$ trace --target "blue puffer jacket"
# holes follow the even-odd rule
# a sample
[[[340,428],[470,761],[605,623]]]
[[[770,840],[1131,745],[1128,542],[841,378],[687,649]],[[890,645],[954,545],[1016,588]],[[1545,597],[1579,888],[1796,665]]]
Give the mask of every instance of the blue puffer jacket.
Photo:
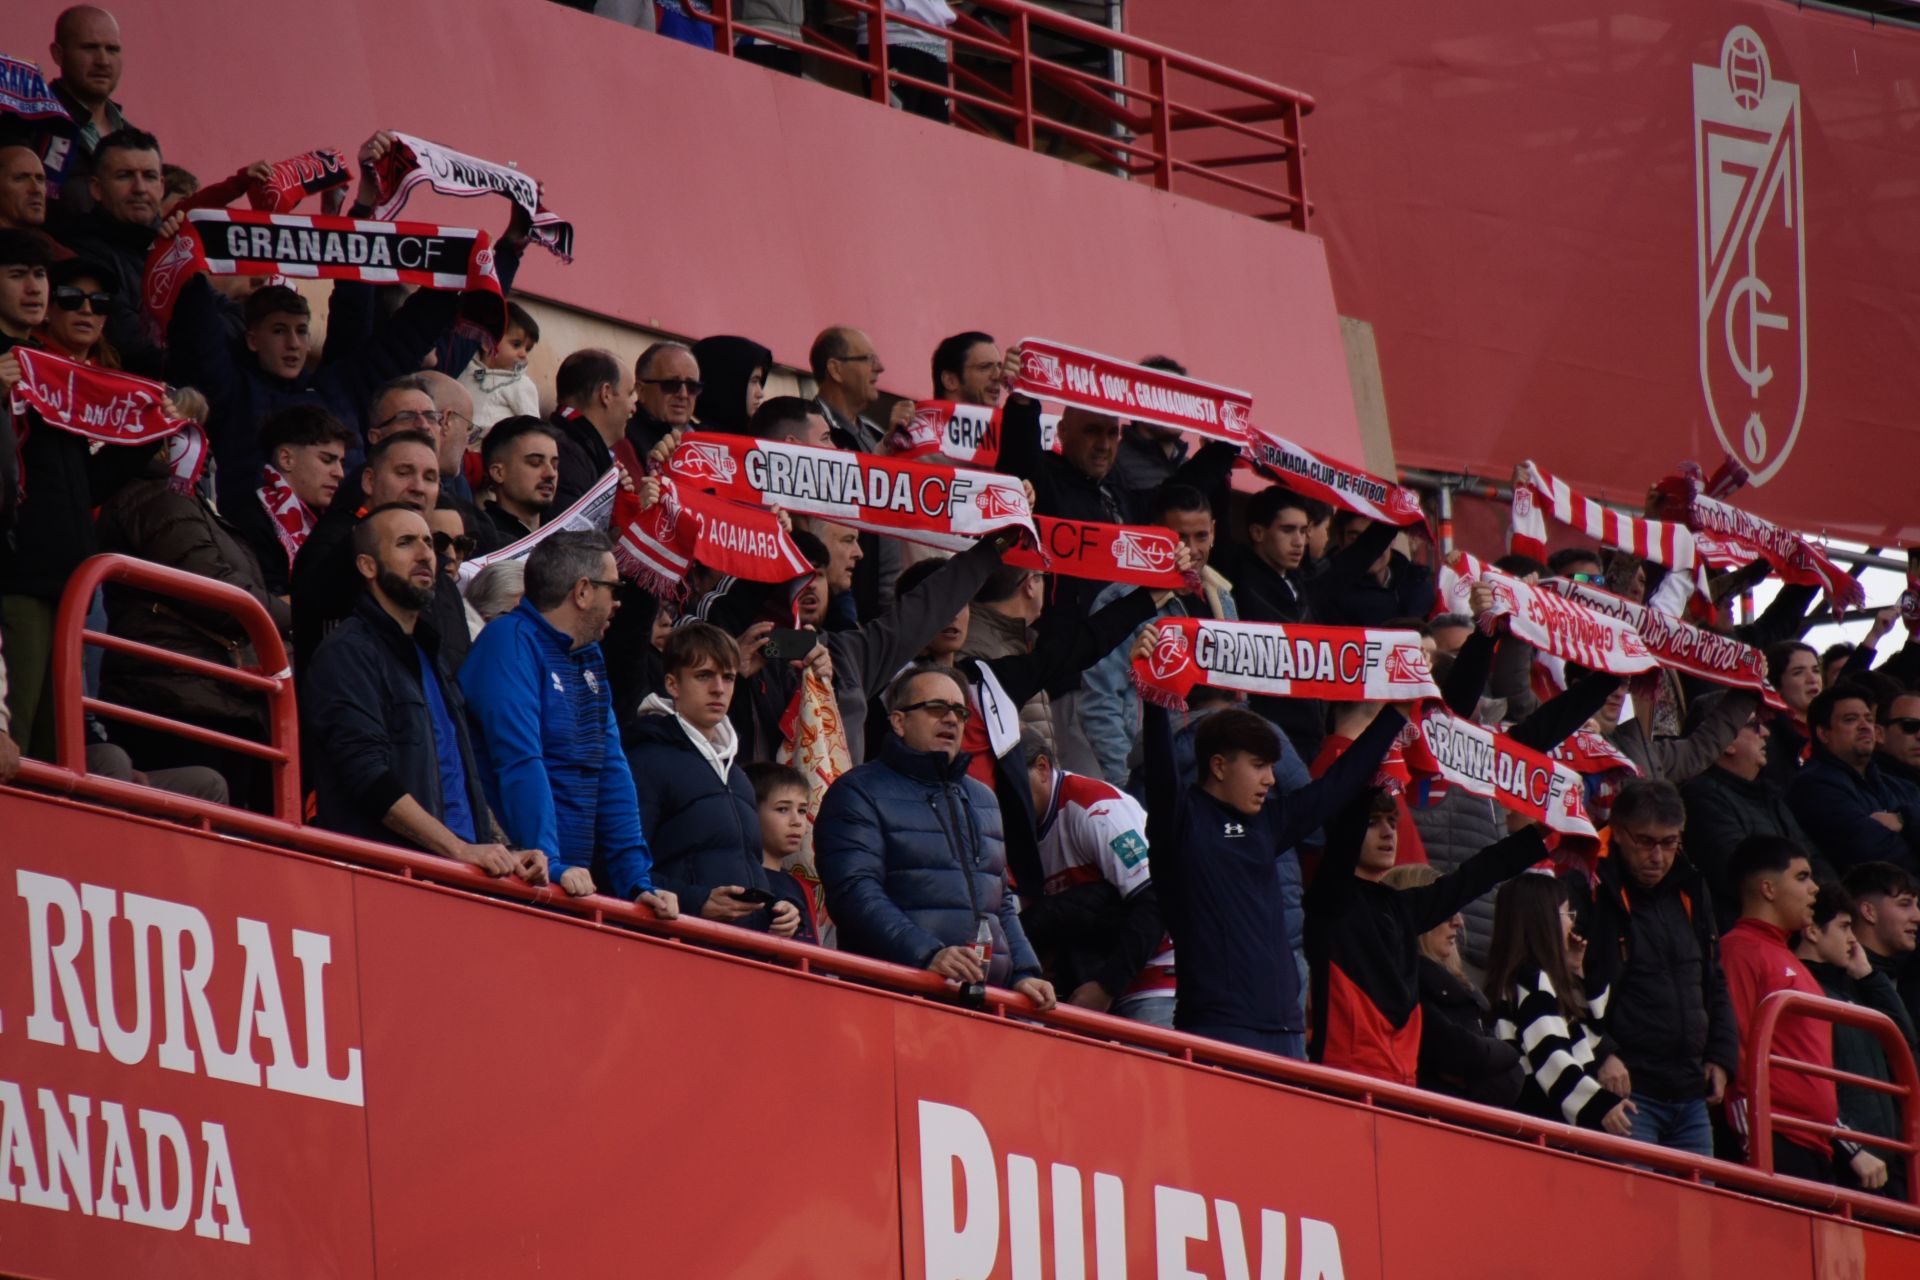
[[[761,837],[753,788],[728,751],[721,756],[728,764],[724,784],[710,759],[696,745],[669,703],[655,695],[646,700],[627,740],[627,758],[637,789],[642,823],[654,861],[654,884],[677,894],[682,912],[698,916],[713,888],[730,885],[772,891],[761,862]],[[733,923],[765,931],[771,914],[764,908]],[[724,719],[721,724],[729,735],[732,728]]]
[[[1007,881],[1001,810],[992,792],[965,774],[970,755],[915,752],[890,734],[878,758],[843,775],[828,791],[815,827],[816,860],[843,949],[922,969],[941,948],[975,942],[979,917],[988,920],[994,944],[988,981],[999,986],[1041,973],[1039,963],[1022,929]]]
[[[539,848],[548,855],[551,879],[576,866],[590,868],[596,889],[629,899],[652,889],[650,854],[641,830],[635,787],[619,743],[605,664],[597,642],[574,649],[571,638],[552,625],[526,600],[485,627],[459,673],[488,800],[515,848]]]

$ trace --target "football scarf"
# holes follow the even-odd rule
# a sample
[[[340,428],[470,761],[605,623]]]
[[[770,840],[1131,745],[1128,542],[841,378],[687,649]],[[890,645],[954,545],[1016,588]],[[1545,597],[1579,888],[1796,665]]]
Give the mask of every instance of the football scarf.
[[[263,483],[255,495],[265,510],[277,538],[287,555],[290,566],[316,522],[316,518],[300,499],[280,471],[270,464],[263,468]]]
[[[997,466],[1000,451],[1003,408],[967,404],[944,400],[916,401],[913,419],[887,437],[886,446],[890,455],[992,470]],[[1041,413],[1042,449],[1058,453],[1058,415]]]
[[[18,345],[9,352],[19,363],[22,377],[12,390],[11,409],[17,431],[24,434],[26,416],[30,410],[47,426],[105,444],[122,445],[146,444],[174,435],[190,424],[186,419],[169,416],[163,404],[168,390],[163,384],[128,374],[84,364],[39,349]]]
[[[695,561],[732,578],[771,583],[784,582],[816,572],[769,509],[723,499],[675,484],[670,477],[660,476],[660,500],[642,511],[637,496],[621,493],[616,501],[613,522],[616,531],[615,548],[623,573],[638,579],[650,592],[663,599],[676,599],[685,592],[685,577]]]
[[[1175,564],[1179,543],[1176,535],[1164,527],[1120,525],[1035,516],[1039,548],[1014,547],[1003,556],[1005,564],[1077,578],[1192,593],[1202,590],[1197,573],[1182,573]]]
[[[71,119],[67,109],[50,89],[37,64],[0,54],[0,115],[10,115],[30,119]]]
[[[530,238],[569,263],[572,259],[573,227],[541,204],[539,184],[527,174],[403,133],[395,133],[396,142],[379,163],[374,177],[381,195],[373,217],[390,221],[400,212],[415,188],[424,182],[442,194],[461,198],[500,194],[516,203],[531,221]]]
[[[459,566],[459,582],[463,592],[482,569],[494,563],[524,559],[542,541],[552,534],[561,531],[607,531],[612,520],[620,476],[619,469],[611,469],[571,506],[559,515],[544,521],[538,529],[496,552],[468,559]]]
[[[1639,772],[1637,765],[1623,753],[1601,733],[1593,729],[1583,727],[1554,747],[1548,754],[1553,760],[1566,765],[1581,775],[1608,773],[1617,770],[1625,770],[1637,776]]]
[[[1493,799],[1503,807],[1542,824],[1557,833],[1591,837],[1597,834],[1585,810],[1582,779],[1574,770],[1498,732],[1454,715],[1439,701],[1430,701],[1422,705],[1411,724],[1417,732],[1403,736],[1401,755],[1410,778],[1437,777],[1472,794]]]
[[[1251,396],[1245,392],[1122,361],[1063,345],[1032,338],[1021,341],[1022,365],[1013,390],[1129,421],[1173,428],[1245,446],[1251,429]]]
[[[1741,553],[1749,561],[1762,555],[1783,582],[1823,588],[1837,618],[1865,601],[1864,590],[1860,582],[1831,561],[1821,549],[1802,536],[1703,493],[1699,480],[1686,476],[1668,476],[1658,486],[1664,512],[1684,522],[1690,530],[1714,540],[1708,554]]]
[[[1414,631],[1229,621],[1171,616],[1157,619],[1158,641],[1149,656],[1133,662],[1133,679],[1143,698],[1165,707],[1182,710],[1193,687],[1206,686],[1249,695],[1316,698],[1333,701],[1401,701],[1440,697],[1429,671],[1420,635]]]
[[[226,207],[244,196],[252,209],[272,213],[288,213],[308,196],[340,189],[352,181],[352,172],[343,154],[331,148],[321,148],[271,164],[271,176],[264,181],[255,180],[245,168],[224,180],[203,187],[178,207],[185,209]]]
[[[1399,526],[1425,523],[1425,513],[1416,492],[1254,427],[1247,453],[1240,461],[1284,483],[1293,492],[1328,503],[1334,507]]]
[[[169,473],[169,486],[173,492],[189,496],[197,495],[210,457],[210,449],[206,432],[197,422],[186,420],[179,431],[166,438],[163,448]]]
[[[1485,583],[1493,590],[1494,606],[1476,622],[1488,631],[1496,618],[1505,617],[1512,635],[1541,651],[1591,669],[1623,676],[1638,675],[1659,665],[1636,630],[1625,622],[1490,567],[1467,553],[1456,551],[1447,555],[1438,575],[1440,611],[1469,614],[1471,588],[1476,581]]]
[[[1546,561],[1546,516],[1605,545],[1658,564],[1693,579],[1695,596],[1711,608],[1711,598],[1706,585],[1705,567],[1690,530],[1679,524],[1625,514],[1602,506],[1527,461],[1517,469],[1513,487],[1509,550],[1542,562]]]
[[[472,291],[491,296],[487,327],[495,341],[505,333],[506,306],[495,268],[491,238],[483,231],[423,224],[271,213],[233,209],[191,209],[175,236],[156,241],[147,263],[144,296],[146,309],[165,327],[181,288],[194,273],[344,279],[376,284],[407,283],[435,289]]]
[[[1764,693],[1769,706],[1784,707],[1767,681],[1766,662],[1761,652],[1737,640],[1660,613],[1601,588],[1560,578],[1545,579],[1541,586],[1602,615],[1612,617],[1634,628],[1660,665],[1714,682]]]
[[[1020,482],[1004,475],[778,441],[698,432],[685,438],[667,462],[667,473],[690,489],[707,490],[742,503],[773,507],[955,552],[971,547],[980,537],[1005,529],[1018,529],[1037,541],[1038,534]]]

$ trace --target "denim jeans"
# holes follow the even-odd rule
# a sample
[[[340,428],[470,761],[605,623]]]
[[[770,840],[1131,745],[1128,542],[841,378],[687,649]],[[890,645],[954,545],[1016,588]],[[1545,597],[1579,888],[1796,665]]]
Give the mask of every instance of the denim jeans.
[[[1631,1135],[1635,1140],[1704,1156],[1713,1155],[1713,1142],[1707,1107],[1704,1100],[1671,1101],[1653,1098],[1636,1092],[1630,1099],[1637,1110],[1633,1115]]]
[[[1122,997],[1112,1005],[1109,1011],[1113,1016],[1132,1020],[1161,1029],[1173,1029],[1174,998],[1168,995],[1139,993]]]

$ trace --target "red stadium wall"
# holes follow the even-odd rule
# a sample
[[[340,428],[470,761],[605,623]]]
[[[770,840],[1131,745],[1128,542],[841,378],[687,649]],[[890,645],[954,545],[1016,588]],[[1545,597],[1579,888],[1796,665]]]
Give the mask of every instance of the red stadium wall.
[[[1399,463],[1504,477],[1525,456],[1600,496],[1636,502],[1645,485],[1686,457],[1712,465],[1722,456],[1703,393],[1703,341],[1723,382],[1728,370],[1724,316],[1703,335],[1693,67],[1720,81],[1722,42],[1737,25],[1750,27],[1770,62],[1770,89],[1799,89],[1804,256],[1787,236],[1761,246],[1754,273],[1789,326],[1733,335],[1749,366],[1776,374],[1756,398],[1770,435],[1759,466],[1783,455],[1796,378],[1806,387],[1799,432],[1775,477],[1742,495],[1741,504],[1787,523],[1881,542],[1916,536],[1909,483],[1874,481],[1876,465],[1904,474],[1920,457],[1913,407],[1920,395],[1920,249],[1911,232],[1920,214],[1920,33],[1767,0],[1654,0],[1626,7],[1557,0],[1467,0],[1444,4],[1355,5],[1344,0],[1128,0],[1129,31],[1315,94],[1319,107],[1307,122],[1316,232],[1326,240],[1341,312],[1373,322]],[[1794,302],[1796,257],[1804,261],[1804,317]]]
[[[0,788],[0,1187],[0,1273],[25,1277],[513,1276],[554,1275],[1013,1277],[1068,1277],[1528,1277],[1549,1257],[1565,1275],[1911,1276],[1920,1273],[1916,1239],[1187,1063],[334,863]]]
[[[832,321],[867,327],[890,367],[887,389],[923,397],[932,347],[949,332],[981,327],[1006,340],[1045,335],[1132,359],[1160,351],[1180,355],[1200,377],[1253,391],[1264,422],[1302,442],[1358,457],[1356,421],[1323,249],[1319,240],[972,135],[538,0],[257,0],[242,6],[132,0],[115,6],[127,52],[121,99],[130,118],[159,135],[170,159],[211,180],[255,158],[277,158],[323,144],[353,149],[377,127],[399,128],[501,162],[516,161],[546,184],[547,202],[575,222],[577,261],[568,268],[535,249],[520,282],[529,292],[619,320],[689,335],[742,331],[771,346],[780,362],[804,368],[812,335]],[[6,52],[45,60],[55,0],[30,0],[9,9]],[[498,229],[507,217],[502,201],[456,202],[420,195],[406,215]]]

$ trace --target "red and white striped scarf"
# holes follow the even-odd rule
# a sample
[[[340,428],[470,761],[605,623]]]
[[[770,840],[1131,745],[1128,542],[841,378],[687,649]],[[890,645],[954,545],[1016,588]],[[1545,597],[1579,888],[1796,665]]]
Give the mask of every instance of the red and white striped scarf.
[[[1417,492],[1255,427],[1244,463],[1284,483],[1292,491],[1342,509],[1399,526],[1422,524],[1426,517]]]
[[[1385,629],[1261,623],[1170,616],[1157,619],[1159,641],[1149,655],[1133,662],[1133,679],[1143,698],[1171,708],[1184,709],[1193,687],[1206,686],[1251,695],[1316,698],[1333,701],[1403,701],[1440,696],[1428,666],[1421,637],[1417,632]]]
[[[1863,585],[1829,559],[1821,548],[1798,534],[1699,492],[1696,484],[1677,476],[1662,483],[1663,492],[1675,484],[1687,486],[1687,490],[1674,490],[1677,509],[1693,532],[1755,557],[1764,556],[1782,582],[1819,587],[1825,591],[1836,618],[1865,601]]]
[[[273,465],[263,467],[263,483],[255,494],[266,511],[277,538],[286,552],[290,566],[316,522],[316,517],[298,496],[283,474]]]
[[[1588,498],[1527,460],[1517,469],[1514,482],[1508,550],[1545,562],[1547,555],[1546,516],[1607,546],[1659,564],[1693,579],[1695,595],[1710,606],[1705,567],[1690,530],[1682,525],[1614,511]]]
[[[1566,579],[1549,578],[1541,585],[1600,614],[1611,616],[1634,628],[1660,665],[1721,684],[1761,692],[1771,706],[1785,707],[1767,680],[1766,660],[1758,650],[1737,640],[1653,610],[1604,589]]]
[[[1593,837],[1597,833],[1585,810],[1583,781],[1573,770],[1499,732],[1457,716],[1438,700],[1424,703],[1410,726],[1416,732],[1402,735],[1401,752],[1406,772],[1413,778],[1436,777],[1478,796],[1491,798],[1504,807],[1563,834]]]
[[[1629,677],[1653,669],[1658,663],[1636,631],[1626,623],[1488,566],[1467,553],[1455,551],[1444,560],[1438,576],[1438,612],[1469,613],[1471,588],[1476,581],[1485,583],[1493,590],[1494,604],[1487,614],[1476,620],[1483,630],[1490,630],[1495,619],[1506,616],[1512,635],[1542,651],[1591,669]]]
[[[637,496],[622,493],[616,502],[613,518],[616,556],[623,570],[662,599],[675,599],[684,593],[686,575],[696,562],[729,577],[768,583],[785,582],[816,571],[769,510],[705,494],[660,476],[660,501],[642,511]]]

